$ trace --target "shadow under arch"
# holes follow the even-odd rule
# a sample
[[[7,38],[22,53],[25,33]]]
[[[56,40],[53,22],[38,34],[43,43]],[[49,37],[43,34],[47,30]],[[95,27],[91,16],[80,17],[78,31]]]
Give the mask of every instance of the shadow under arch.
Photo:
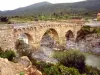
[[[75,39],[74,38],[74,35],[72,31],[70,30],[69,29],[66,33],[65,38],[66,36],[66,41],[71,40]]]
[[[85,36],[90,32],[86,30],[83,29],[85,28],[81,28],[78,32],[77,30],[77,34],[76,41],[79,42],[81,40],[85,40]]]
[[[42,46],[54,47],[55,46],[59,43],[59,38],[58,34],[56,30],[52,28],[50,28],[46,30],[41,39],[40,44]]]

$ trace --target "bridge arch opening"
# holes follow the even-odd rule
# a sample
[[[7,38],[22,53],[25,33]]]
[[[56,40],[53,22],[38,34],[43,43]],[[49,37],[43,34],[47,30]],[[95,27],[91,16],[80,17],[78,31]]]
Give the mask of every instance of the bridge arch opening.
[[[31,46],[33,41],[32,36],[30,34],[26,33],[21,33],[23,34],[19,34],[19,36],[18,36],[16,41],[15,44],[15,48],[18,49],[18,48],[26,45],[27,46]]]
[[[20,34],[18,38],[19,40],[23,40],[25,42],[23,43],[30,44],[31,41],[33,41],[31,35],[27,33],[22,33],[24,34]]]
[[[59,38],[58,34],[56,30],[52,28],[51,28],[47,30],[46,31],[43,35],[40,43],[41,46],[45,46],[53,48],[53,47],[57,46],[57,45],[59,42]]]
[[[67,31],[67,32],[65,36],[66,37],[66,41],[71,40],[75,39],[74,38],[74,35],[72,31],[71,30]]]

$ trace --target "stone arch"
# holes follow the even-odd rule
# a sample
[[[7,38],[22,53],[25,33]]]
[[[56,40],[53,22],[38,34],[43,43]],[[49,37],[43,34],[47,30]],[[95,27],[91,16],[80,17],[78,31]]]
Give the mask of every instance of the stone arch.
[[[31,35],[27,33],[23,33],[19,34],[16,38],[15,43],[15,46],[16,50],[18,46],[18,49],[20,45],[27,45],[28,47],[28,45],[32,46],[33,45],[32,42],[34,41]]]
[[[72,40],[74,37],[74,32],[73,34],[72,30],[68,30],[66,33],[65,38],[66,36],[66,40]]]
[[[40,43],[41,46],[45,45],[49,45],[53,46],[58,44],[59,42],[59,38],[57,30],[54,29],[54,28],[50,28],[45,31],[44,32],[41,38]]]
[[[22,33],[21,36],[25,36],[27,39],[28,40],[27,44],[30,44],[31,41],[33,41],[32,36],[30,34],[26,33]],[[22,39],[23,39],[23,38],[22,37]]]

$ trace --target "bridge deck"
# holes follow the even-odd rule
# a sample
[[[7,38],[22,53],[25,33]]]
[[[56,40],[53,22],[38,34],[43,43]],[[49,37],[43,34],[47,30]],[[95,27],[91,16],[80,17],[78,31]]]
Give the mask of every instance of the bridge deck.
[[[49,24],[49,26],[53,25],[51,26],[56,25],[69,25],[67,26],[71,25],[69,26],[78,25],[82,25],[83,22],[78,20],[74,21],[70,20],[72,21],[56,21],[58,22],[54,21],[37,21],[24,23],[20,23],[12,24],[8,24],[0,25],[0,29],[15,28],[13,29],[22,28],[32,27],[43,26],[48,26]]]

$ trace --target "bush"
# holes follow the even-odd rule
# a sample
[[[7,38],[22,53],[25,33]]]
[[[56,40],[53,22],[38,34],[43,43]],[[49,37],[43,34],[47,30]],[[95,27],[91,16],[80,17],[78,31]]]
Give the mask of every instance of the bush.
[[[60,75],[58,69],[58,67],[53,65],[49,63],[41,62],[37,62],[37,68],[42,71],[43,75]]]
[[[43,68],[48,68],[52,66],[52,64],[43,62],[36,62],[36,65],[39,70],[43,71],[45,69]]]
[[[24,72],[20,72],[20,75],[25,75],[25,73]]]
[[[79,71],[77,69],[73,68],[69,68],[59,64],[53,65],[48,63],[40,62],[38,64],[38,69],[40,69],[42,71],[43,75],[80,75]]]
[[[60,70],[59,72],[59,67],[57,66],[50,66],[52,67],[44,68],[44,75],[61,75]]]
[[[62,66],[59,66],[61,73],[61,75],[80,75],[79,71],[77,69],[73,68],[69,68],[61,65]]]
[[[63,65],[59,64],[54,65],[49,63],[39,62],[36,64],[38,65],[37,68],[42,71],[42,74],[45,75],[100,75],[100,70],[97,69],[92,67],[88,66],[85,67],[85,71],[84,72],[80,74],[78,69],[77,69],[73,67],[67,67]]]
[[[84,72],[85,64],[85,57],[81,52],[73,50],[68,50],[70,51],[60,52],[56,52],[54,55],[54,56],[59,62],[61,64],[68,67],[73,67],[78,69],[80,73],[81,72]]]
[[[2,58],[6,58],[11,61],[13,58],[14,56],[15,58],[15,52],[11,50],[6,50],[5,52],[1,51],[0,54],[1,59]]]

